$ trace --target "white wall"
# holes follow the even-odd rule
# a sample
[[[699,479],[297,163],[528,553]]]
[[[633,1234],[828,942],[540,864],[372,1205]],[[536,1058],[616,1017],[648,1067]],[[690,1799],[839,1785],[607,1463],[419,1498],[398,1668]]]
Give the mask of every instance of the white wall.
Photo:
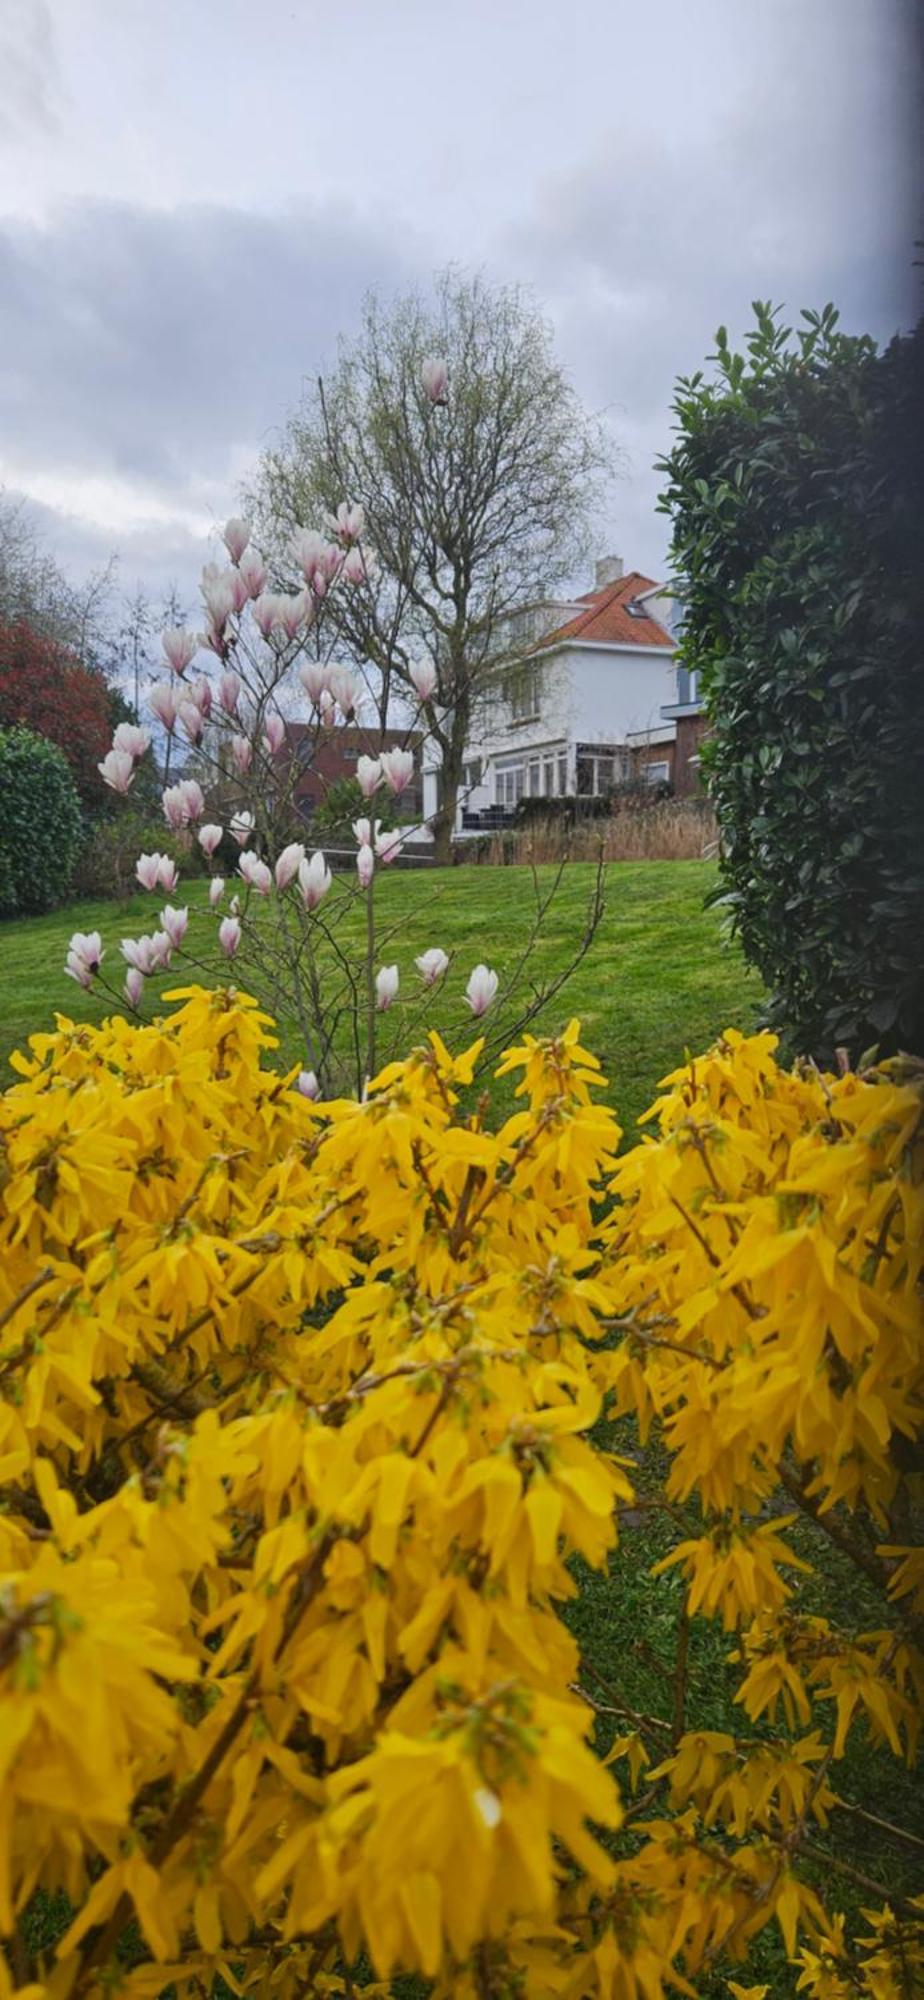
[[[624,652],[611,648],[572,649],[570,656],[572,687],[570,726],[575,740],[623,742],[630,733],[657,728],[662,724],[661,706],[670,701],[677,681],[672,655],[649,647]]]

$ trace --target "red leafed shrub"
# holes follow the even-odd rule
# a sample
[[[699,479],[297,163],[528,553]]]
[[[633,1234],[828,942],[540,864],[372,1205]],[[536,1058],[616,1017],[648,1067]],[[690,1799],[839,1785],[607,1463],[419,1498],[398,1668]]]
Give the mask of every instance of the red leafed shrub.
[[[96,766],[108,750],[111,738],[108,689],[102,675],[83,664],[72,651],[55,639],[38,634],[25,620],[8,625],[0,623],[0,726],[22,725],[58,745],[67,759],[84,809],[100,809],[107,793]]]

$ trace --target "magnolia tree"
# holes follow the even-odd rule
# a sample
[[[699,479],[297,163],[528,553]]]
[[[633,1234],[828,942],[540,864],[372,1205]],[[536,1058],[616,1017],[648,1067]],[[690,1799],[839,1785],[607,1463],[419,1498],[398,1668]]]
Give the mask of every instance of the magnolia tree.
[[[549,329],[522,293],[450,271],[438,278],[431,299],[410,295],[386,306],[370,297],[357,340],[342,346],[337,365],[307,393],[275,448],[264,455],[254,485],[252,502],[277,547],[300,521],[333,509],[343,492],[355,493],[365,506],[376,568],[353,592],[339,594],[330,608],[340,647],[354,659],[375,662],[384,716],[390,692],[423,699],[441,782],[433,829],[439,859],[448,859],[467,748],[498,697],[498,681],[523,655],[517,613],[548,598],[586,558],[601,481],[613,455],[602,427],[585,411],[554,354]],[[433,681],[422,696],[414,675],[421,649],[432,663]]]
[[[247,522],[234,517],[223,529],[228,565],[207,564],[201,583],[207,621],[203,633],[172,626],[162,636],[166,674],[147,694],[152,721],[165,736],[163,811],[168,828],[204,856],[210,880],[202,923],[191,925],[189,902],[180,900],[180,866],[158,850],[138,855],[139,886],[164,901],[148,932],[121,940],[122,989],[101,970],[105,949],[99,932],[72,935],[65,970],[83,987],[99,986],[138,1012],[150,981],[180,959],[212,976],[220,964],[235,961],[278,1017],[298,1024],[306,1056],[300,1085],[308,1096],[350,1083],[360,1094],[378,1065],[421,1025],[436,989],[454,977],[450,953],[436,940],[402,968],[398,924],[380,924],[376,901],[378,877],[403,853],[408,827],[387,825],[382,800],[399,812],[416,772],[412,740],[433,697],[437,673],[428,659],[412,663],[406,740],[384,749],[380,727],[362,727],[371,692],[361,676],[330,658],[336,631],[326,612],[335,595],[370,587],[375,563],[363,541],[363,508],[343,501],[329,520],[329,535],[300,527],[290,547],[302,581],[293,593],[268,589],[268,565],[253,545]],[[367,747],[357,758],[357,784],[366,808],[352,823],[354,846],[336,873],[324,852],[299,840],[298,786],[320,745],[347,724]],[[561,872],[545,890],[534,873],[535,915],[524,944],[502,972],[482,963],[463,968],[457,983],[460,1009],[478,1017],[495,1008],[498,1032],[486,1040],[486,1056],[551,998],[573,969],[574,959],[546,985],[532,981],[532,959]],[[152,743],[151,729],[123,721],[99,769],[115,792],[128,795]],[[603,910],[599,869],[577,955],[588,949]],[[221,872],[220,851],[235,855],[233,879]],[[424,374],[424,396],[439,387],[435,366]]]

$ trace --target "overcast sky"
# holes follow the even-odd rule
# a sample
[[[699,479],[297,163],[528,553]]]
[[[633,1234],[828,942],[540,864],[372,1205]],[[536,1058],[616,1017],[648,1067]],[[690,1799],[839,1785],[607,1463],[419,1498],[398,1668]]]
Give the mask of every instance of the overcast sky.
[[[847,328],[886,337],[918,316],[922,273],[912,266],[924,219],[915,143],[922,83],[909,0],[461,0],[271,0],[0,0],[0,483],[31,496],[50,547],[76,577],[116,549],[124,585],[160,590],[175,578],[189,598],[213,525],[233,507],[237,482],[343,333],[353,330],[363,292],[420,282],[449,260],[529,285],[554,324],[560,353],[588,405],[608,411],[625,463],[599,531],[599,549],[621,552],[628,566],[662,574],[666,537],[651,460],[668,445],[672,377],[701,365],[720,320],[740,333],[753,296],[770,296],[793,310],[835,299]]]

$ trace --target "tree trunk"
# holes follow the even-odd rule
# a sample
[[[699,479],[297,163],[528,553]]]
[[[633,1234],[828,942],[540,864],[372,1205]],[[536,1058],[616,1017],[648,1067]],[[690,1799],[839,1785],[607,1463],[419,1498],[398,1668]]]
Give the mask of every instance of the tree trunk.
[[[443,741],[440,783],[440,803],[432,821],[434,841],[434,859],[438,865],[449,865],[452,860],[452,844],[454,835],[458,796],[461,784],[463,762],[469,727],[469,700],[456,703],[448,737]]]

